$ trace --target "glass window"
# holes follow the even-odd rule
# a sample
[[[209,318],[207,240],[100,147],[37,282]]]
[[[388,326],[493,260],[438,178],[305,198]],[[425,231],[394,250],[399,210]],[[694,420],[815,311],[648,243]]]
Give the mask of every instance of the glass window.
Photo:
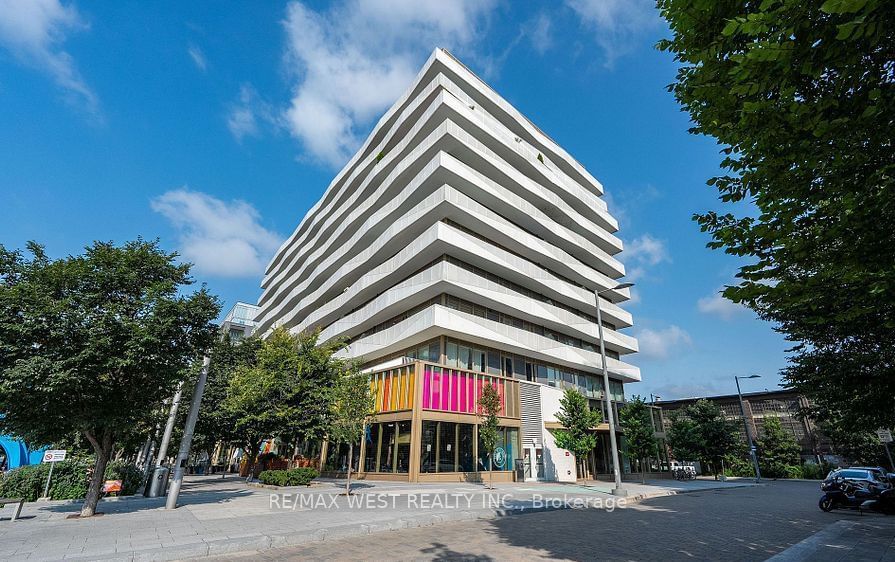
[[[435,340],[429,344],[428,349],[428,360],[434,362],[441,363],[440,348],[440,340]]]
[[[420,471],[424,473],[429,473],[436,472],[436,440],[437,422],[427,421],[423,421],[422,426],[421,456]]]
[[[493,462],[493,470],[507,470],[506,439],[506,432],[504,428],[498,428],[498,438],[495,447]]]
[[[548,380],[547,377],[547,370],[546,366],[542,365],[537,365],[537,382],[541,383],[546,384]]]
[[[473,444],[474,446],[474,426],[471,424],[458,424],[458,470],[464,472],[472,472],[475,470]]]
[[[365,431],[365,446],[364,469],[365,471],[372,472],[376,470],[376,463],[378,447],[378,441],[380,429],[380,424],[369,424]]]
[[[457,424],[449,422],[438,422],[439,429],[438,460],[438,472],[452,472],[456,471],[456,457],[457,453],[456,436],[456,428]]]
[[[525,360],[523,356],[515,355],[514,358],[513,371],[515,378],[520,379],[525,379]]]
[[[477,372],[481,372],[484,370],[484,366],[486,362],[485,353],[482,349],[472,349],[472,370]]]
[[[459,365],[461,368],[470,369],[472,368],[472,351],[469,347],[460,345],[459,348]]]
[[[458,349],[458,345],[454,342],[449,341],[446,345],[447,364],[450,366],[457,367],[459,366],[458,362],[459,360]]]
[[[381,444],[379,458],[379,472],[394,472],[394,458],[396,439],[396,422],[387,423],[381,424]]]
[[[504,368],[503,375],[508,377],[512,377],[513,367],[513,359],[510,357],[504,357]]]
[[[398,429],[396,443],[397,450],[396,459],[395,472],[402,473],[409,473],[411,432],[411,421],[402,421],[398,423]]]
[[[507,470],[512,470],[515,465],[515,458],[521,458],[521,448],[519,442],[519,430],[516,428],[507,428],[506,445],[506,457],[508,460],[508,466]]]
[[[494,351],[488,351],[488,374],[500,374],[500,354]]]

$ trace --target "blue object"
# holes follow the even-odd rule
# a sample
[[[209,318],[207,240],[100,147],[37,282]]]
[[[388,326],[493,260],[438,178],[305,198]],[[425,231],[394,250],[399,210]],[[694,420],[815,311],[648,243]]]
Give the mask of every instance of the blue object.
[[[43,449],[30,451],[24,442],[15,440],[10,436],[0,435],[0,448],[6,456],[6,470],[10,470],[24,466],[36,464],[40,464],[43,456]]]

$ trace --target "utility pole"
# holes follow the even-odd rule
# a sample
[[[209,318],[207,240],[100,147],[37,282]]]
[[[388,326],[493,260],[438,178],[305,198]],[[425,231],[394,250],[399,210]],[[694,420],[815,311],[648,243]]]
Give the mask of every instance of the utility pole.
[[[192,439],[207,378],[208,369],[210,364],[210,357],[204,356],[203,362],[195,388],[191,405],[177,457],[175,462],[173,480],[166,499],[166,509],[171,510],[177,508],[177,501],[182,484],[185,468],[188,461]]]
[[[757,457],[756,448],[754,444],[746,417],[744,405],[739,383],[739,376],[735,376],[735,378],[740,407],[745,429],[747,441],[754,468],[756,483],[760,482],[761,476]],[[747,379],[760,378],[760,375],[755,374],[741,378]]]
[[[615,431],[615,423],[610,396],[610,389],[606,356],[601,315],[600,294],[606,291],[624,289],[634,285],[631,283],[624,283],[615,287],[607,289],[595,291],[597,315],[597,321],[602,367],[603,384],[604,388],[603,390],[609,426],[610,445],[611,451],[615,486],[612,491],[612,495],[623,496],[628,496],[628,490],[622,487],[620,468],[620,459],[618,451],[617,437]]]
[[[158,454],[156,466],[161,467],[167,455],[168,449],[173,431],[174,426],[182,395],[183,381],[180,381],[177,386],[176,391],[173,397],[169,413]]]

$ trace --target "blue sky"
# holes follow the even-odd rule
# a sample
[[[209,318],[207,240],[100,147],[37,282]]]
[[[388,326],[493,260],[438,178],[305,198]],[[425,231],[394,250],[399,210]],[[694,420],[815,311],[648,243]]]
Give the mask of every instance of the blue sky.
[[[666,89],[677,68],[670,56],[652,48],[667,32],[649,0],[578,0],[514,3],[497,0],[342,0],[335,2],[248,2],[237,4],[166,2],[72,2],[64,0],[0,0],[0,244],[21,248],[29,239],[45,244],[52,256],[76,253],[93,240],[155,238],[196,264],[194,275],[229,304],[257,299],[264,265],[281,240],[290,233],[385,109],[400,95],[436,45],[448,48],[581,162],[603,183],[627,249],[621,256],[636,284],[631,308],[642,350],[632,361],[641,366],[644,383],[629,386],[628,392],[669,398],[734,391],[733,374],[760,373],[764,378],[745,382],[744,391],[776,387],[788,344],[753,313],[719,299],[716,291],[733,281],[738,259],[704,248],[707,238],[691,219],[692,213],[722,207],[704,180],[718,173],[719,151],[713,140],[687,134],[688,120]]]

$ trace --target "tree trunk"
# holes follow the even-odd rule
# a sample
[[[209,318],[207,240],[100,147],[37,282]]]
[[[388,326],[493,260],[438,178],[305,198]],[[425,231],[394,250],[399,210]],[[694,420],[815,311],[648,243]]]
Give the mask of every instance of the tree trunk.
[[[87,494],[80,515],[82,517],[90,517],[95,515],[97,506],[102,492],[102,488],[105,478],[105,471],[111,455],[113,444],[112,435],[107,429],[99,440],[89,432],[85,432],[85,435],[93,447],[96,454],[96,459],[92,475],[90,479]]]
[[[351,495],[351,473],[353,457],[353,443],[349,443],[348,462],[347,470],[346,491],[346,496]]]
[[[645,471],[646,465],[642,458],[641,460],[641,466],[642,480],[642,484],[645,484]]]
[[[248,447],[246,451],[246,455],[248,471],[248,477],[250,481],[254,478],[254,466],[258,457],[258,451],[260,447],[261,440],[249,443]]]
[[[493,491],[493,460],[491,455],[489,453],[489,489]]]

